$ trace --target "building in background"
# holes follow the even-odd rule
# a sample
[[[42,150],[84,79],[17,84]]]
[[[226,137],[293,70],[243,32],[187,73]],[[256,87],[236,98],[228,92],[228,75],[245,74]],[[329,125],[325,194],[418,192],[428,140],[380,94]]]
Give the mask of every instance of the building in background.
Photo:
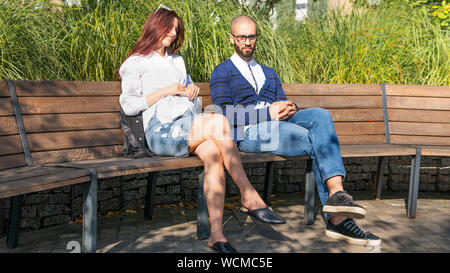
[[[301,21],[305,19],[308,15],[314,12],[324,13],[329,10],[338,9],[336,8],[342,9],[345,14],[351,13],[352,9],[351,0],[295,0],[295,18],[297,21]],[[377,0],[380,1],[382,0]]]
[[[295,20],[298,21],[302,21],[307,16],[307,12],[308,0],[295,0]]]

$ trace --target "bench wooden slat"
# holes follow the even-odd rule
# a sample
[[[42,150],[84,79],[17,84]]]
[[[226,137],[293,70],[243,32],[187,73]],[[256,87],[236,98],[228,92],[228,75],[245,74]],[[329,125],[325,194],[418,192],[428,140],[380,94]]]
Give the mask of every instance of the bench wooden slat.
[[[31,152],[42,151],[48,151],[62,149],[79,148],[100,146],[117,145],[123,143],[123,131],[120,129],[107,129],[103,130],[72,131],[62,132],[42,133],[28,134],[28,136]]]
[[[29,97],[50,96],[54,97],[63,96],[77,97],[78,96],[119,96],[121,92],[120,81],[106,82],[92,82],[70,81],[14,81],[18,97]]]
[[[384,156],[402,156],[413,155],[416,153],[416,149],[413,147],[402,146],[389,144],[378,144],[376,145],[341,145],[340,148],[342,157],[361,157]]]
[[[0,156],[0,170],[7,169],[11,168],[22,167],[27,165],[26,159],[24,154],[23,153],[21,154],[14,154],[10,155]]]
[[[387,104],[388,108],[405,109],[413,109],[436,110],[450,110],[450,98],[430,98],[408,97],[406,100],[405,97],[395,96],[387,96]]]
[[[381,135],[385,133],[385,129],[384,122],[336,122],[335,124],[335,128],[338,136],[349,135]]]
[[[110,146],[106,146],[85,148],[57,150],[53,151],[35,152],[31,153],[34,162],[38,164],[56,163],[65,162],[85,160],[100,159],[100,158],[123,157],[123,145],[114,145]]]
[[[10,116],[15,115],[15,114],[12,103],[11,98],[0,98],[0,116]]]
[[[46,132],[67,131],[98,129],[113,129],[120,128],[120,117],[118,112],[116,113],[90,113],[86,114],[82,113],[76,114],[57,114],[35,115],[24,115],[23,117],[24,123],[27,133]],[[0,119],[0,125],[1,123],[1,117]]]
[[[0,198],[4,198],[17,195],[24,194],[32,192],[41,191],[85,182],[90,181],[90,175],[88,170],[74,169],[68,169],[68,170],[61,172],[33,178],[25,178],[27,179],[0,183]]]
[[[283,89],[287,97],[288,96],[305,95],[312,96],[316,95],[349,96],[381,96],[381,86],[378,84],[301,84],[291,83],[289,84],[282,84]]]
[[[134,159],[120,157],[94,160],[86,160],[78,162],[70,162],[69,165],[73,164],[86,167],[95,168],[98,174],[98,178],[103,178],[113,176],[125,175],[163,170],[168,170],[193,167],[203,166],[202,162],[197,156],[185,158],[179,157],[156,157],[150,157]]]
[[[450,123],[450,111],[443,111],[423,110],[419,110],[407,109],[409,110],[401,109],[388,109],[388,113],[389,121],[392,122],[400,121],[407,122],[416,122],[439,123]]]
[[[0,155],[5,155],[12,154],[23,153],[23,150],[20,136],[18,135],[12,135],[10,136],[0,136]]]
[[[382,100],[380,96],[317,96],[293,96],[289,98],[294,102],[301,108],[306,108],[319,107],[327,109],[340,109],[344,108],[349,109],[368,109],[373,108],[377,109],[382,109]]]
[[[24,179],[36,177],[59,173],[65,171],[65,169],[63,168],[52,167],[38,166],[28,166],[21,168],[17,169],[0,171],[0,183],[9,182],[20,180],[24,180]]]
[[[429,156],[450,156],[450,146],[421,146],[421,149],[422,155]]]
[[[338,140],[341,145],[346,144],[356,144],[360,145],[365,144],[384,144],[386,143],[386,139],[385,135],[338,135]]]
[[[388,84],[385,85],[386,89],[386,94],[389,96],[400,96],[423,97],[435,97],[450,98],[450,86],[438,86],[416,85],[392,85]]]
[[[450,123],[427,123],[405,122],[390,122],[389,125],[391,134],[406,135],[429,136],[445,136],[450,137],[450,128]]]
[[[391,138],[391,143],[395,144],[416,145],[446,146],[450,146],[450,140],[448,137],[426,136],[422,136],[402,135],[391,135],[390,140]]]
[[[111,112],[120,112],[119,97],[115,97],[20,97],[19,100],[21,107],[22,114],[42,114],[65,113],[88,113]]]
[[[10,97],[10,93],[8,84],[6,80],[1,80],[0,83],[0,97]]]
[[[328,109],[332,117],[334,122],[357,121],[367,121],[371,122],[378,121],[383,121],[384,123],[383,110],[381,109]]]
[[[19,133],[18,131],[17,122],[15,116],[3,116],[5,117],[0,117],[0,136],[17,134]]]

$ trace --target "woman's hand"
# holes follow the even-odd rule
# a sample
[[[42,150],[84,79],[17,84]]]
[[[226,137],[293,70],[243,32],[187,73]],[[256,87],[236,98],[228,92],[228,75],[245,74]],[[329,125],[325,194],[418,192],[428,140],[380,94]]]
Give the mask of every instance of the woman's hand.
[[[165,92],[164,96],[165,95],[184,95],[186,91],[186,90],[185,86],[177,82],[168,86],[163,88],[163,89]]]
[[[146,95],[146,102],[149,107],[151,106],[163,97],[171,95],[181,95],[185,96],[186,90],[185,86],[177,82],[156,91]]]
[[[188,97],[191,100],[195,99],[198,96],[199,92],[200,89],[194,84],[190,84],[186,89],[184,96]]]

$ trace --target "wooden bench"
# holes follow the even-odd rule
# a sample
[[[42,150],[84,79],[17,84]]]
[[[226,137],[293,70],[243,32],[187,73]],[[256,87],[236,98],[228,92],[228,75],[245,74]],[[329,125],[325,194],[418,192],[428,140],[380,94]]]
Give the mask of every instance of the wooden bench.
[[[144,214],[147,219],[152,218],[155,189],[155,178],[159,171],[203,166],[202,162],[195,155],[187,158],[157,157],[133,159],[123,157],[122,150],[123,136],[119,121],[120,107],[118,101],[121,91],[119,82],[65,82],[43,81],[0,81],[0,146],[0,198],[12,197],[7,239],[8,247],[17,246],[20,221],[22,196],[25,194],[75,184],[83,184],[83,233],[82,251],[95,253],[96,245],[97,215],[97,179],[141,173],[148,173],[147,191]],[[418,189],[418,160],[416,160],[417,148],[405,145],[393,144],[389,142],[387,111],[381,85],[331,85],[285,84],[283,86],[289,99],[294,101],[302,108],[321,107],[329,110],[333,117],[341,146],[342,157],[365,157],[412,156],[410,189]],[[267,162],[263,199],[270,204],[271,186],[275,175],[273,162],[288,160],[307,159],[307,169],[305,193],[305,224],[314,224],[314,195],[315,184],[311,166],[311,160],[307,156],[290,158],[267,154],[242,153],[242,162]],[[201,174],[199,180],[199,201],[197,235],[199,239],[209,238],[207,209],[203,194],[203,179]],[[204,107],[211,104],[208,83],[198,83]],[[409,193],[408,217],[415,217],[416,195]],[[377,181],[383,177],[381,173],[383,160],[379,160]]]
[[[450,86],[409,86],[406,88],[402,85],[387,85],[383,87],[386,97],[387,111],[386,116],[389,125],[388,132],[389,141],[393,144],[410,145],[418,149],[416,173],[415,176],[419,176],[421,156],[431,156],[446,157],[450,156]],[[416,200],[417,196],[418,188],[412,188],[409,193],[415,195],[409,197],[409,200]],[[418,187],[418,183],[410,186]],[[415,210],[415,205],[411,208]]]

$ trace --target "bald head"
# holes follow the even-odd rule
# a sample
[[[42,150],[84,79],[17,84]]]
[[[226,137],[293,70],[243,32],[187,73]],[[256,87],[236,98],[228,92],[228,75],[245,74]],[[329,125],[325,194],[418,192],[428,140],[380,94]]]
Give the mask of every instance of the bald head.
[[[231,33],[236,33],[240,28],[245,27],[253,27],[257,28],[256,22],[250,17],[243,15],[242,16],[238,16],[233,19],[231,23]]]

